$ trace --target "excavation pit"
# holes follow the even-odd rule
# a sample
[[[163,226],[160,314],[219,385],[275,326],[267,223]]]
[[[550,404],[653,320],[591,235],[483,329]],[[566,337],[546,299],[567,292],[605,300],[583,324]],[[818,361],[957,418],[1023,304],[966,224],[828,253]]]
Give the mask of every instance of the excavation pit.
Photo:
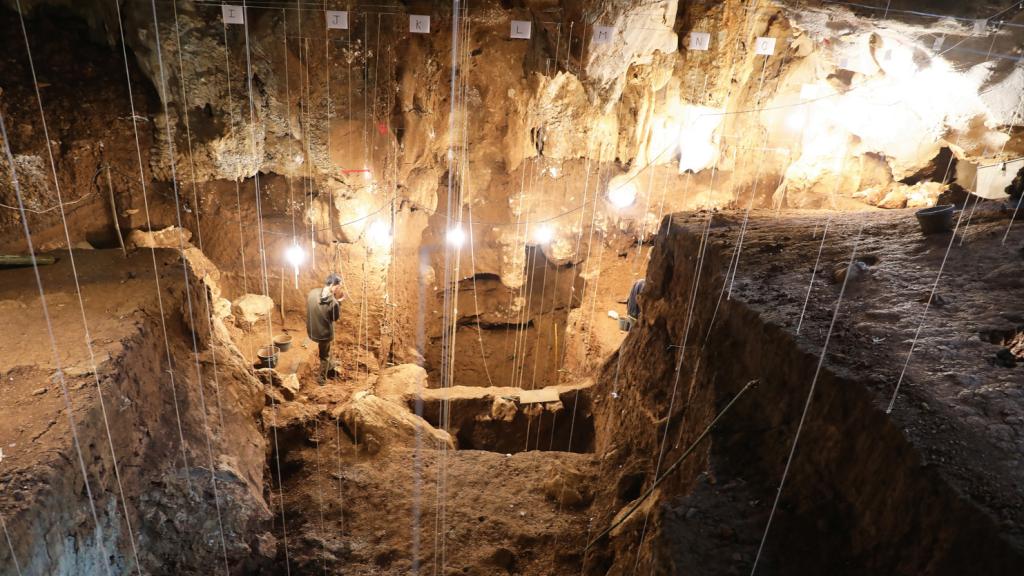
[[[0,124],[0,268],[42,255],[39,269],[0,270],[0,415],[0,574],[493,575],[595,575],[1024,574],[1024,388],[1024,226],[1016,209],[1024,181],[1019,62],[1004,58],[1022,44],[1024,7],[916,0],[878,7],[802,2],[603,2],[598,22],[580,2],[387,3],[324,13],[314,2],[286,10],[183,1],[99,3],[34,0],[0,5]],[[330,340],[333,368],[325,379],[307,324],[336,272],[344,294]],[[952,203],[939,218],[943,233],[922,236],[915,210]],[[619,331],[631,285],[647,282],[629,332]]]

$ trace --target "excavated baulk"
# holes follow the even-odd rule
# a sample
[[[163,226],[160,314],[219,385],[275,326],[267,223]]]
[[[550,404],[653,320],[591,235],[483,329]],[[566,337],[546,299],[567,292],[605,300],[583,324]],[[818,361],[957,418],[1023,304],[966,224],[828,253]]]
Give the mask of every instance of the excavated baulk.
[[[217,510],[210,481],[209,461],[182,287],[182,263],[177,251],[160,250],[156,253],[171,354],[174,360],[177,407],[173,399],[153,278],[152,260],[148,248],[125,257],[118,251],[76,251],[75,256],[111,433],[143,571],[154,573],[209,574],[209,567],[223,565]],[[0,494],[0,505],[22,573],[102,574],[105,561],[96,543],[94,528],[52,361],[40,360],[34,369],[5,372],[15,390],[8,391],[3,443],[8,455],[0,469],[4,487]],[[258,386],[236,352],[219,340],[210,348],[206,328],[200,335],[200,364],[212,437],[219,502],[229,561],[234,564],[254,554],[254,538],[268,511],[261,494],[264,440],[253,419],[259,405]],[[56,265],[40,269],[75,414],[76,427],[96,503],[105,547],[115,574],[134,570],[135,562],[128,536],[92,369],[85,346],[67,253]],[[0,289],[0,300],[6,303],[25,301],[18,319],[11,317],[11,330],[27,329],[24,337],[7,341],[5,346],[28,346],[4,351],[3,357],[29,362],[49,353],[49,341],[37,299],[19,290],[34,283],[31,269],[2,272],[8,290]],[[197,267],[192,265],[190,274],[197,315],[205,309],[198,297],[209,288],[196,280]],[[190,467],[184,468],[175,411],[180,410]],[[8,546],[0,546],[0,572],[14,569]]]
[[[485,450],[507,454],[533,450],[587,453],[593,451],[594,423],[590,391],[591,384],[555,386],[534,390],[506,387],[472,387],[458,386],[440,389],[427,389],[407,400],[411,410],[422,410],[423,418],[437,427],[443,413],[447,411],[448,429],[456,439],[458,450]]]
[[[859,251],[873,261],[868,277],[850,283],[758,570],[782,574],[1014,574],[1023,569],[1019,443],[999,443],[1005,415],[971,406],[945,382],[981,377],[1011,400],[1020,392],[1011,372],[988,361],[997,346],[971,340],[956,348],[947,342],[951,335],[997,318],[1009,320],[1021,314],[1018,230],[1002,248],[999,241],[1007,223],[1006,213],[976,214],[967,247],[954,247],[939,291],[950,304],[932,312],[892,415],[884,413],[924,305],[900,306],[927,296],[950,237],[921,238],[911,212],[905,212],[848,216],[831,224],[819,274],[800,336],[794,334],[825,218],[824,214],[754,214],[746,235],[732,298],[721,292],[744,214],[716,215],[696,297],[665,462],[672,462],[723,405],[750,379],[761,383],[736,405],[705,446],[660,488],[662,498],[646,525],[647,537],[638,557],[636,547],[645,524],[642,513],[591,552],[590,573],[626,573],[639,561],[642,572],[707,574],[746,573],[753,561],[812,379],[839,290],[832,271],[845,268],[860,222],[867,222]],[[597,495],[603,526],[639,491],[635,485],[649,486],[673,385],[674,349],[682,340],[706,214],[666,221],[652,259],[640,328],[628,337],[619,355],[609,361],[595,391],[598,426],[597,452],[604,455],[605,480],[619,476],[616,488]],[[887,332],[894,347],[881,348],[879,329]],[[1012,402],[997,405],[1008,415],[1020,405]],[[617,386],[620,400],[606,399]]]

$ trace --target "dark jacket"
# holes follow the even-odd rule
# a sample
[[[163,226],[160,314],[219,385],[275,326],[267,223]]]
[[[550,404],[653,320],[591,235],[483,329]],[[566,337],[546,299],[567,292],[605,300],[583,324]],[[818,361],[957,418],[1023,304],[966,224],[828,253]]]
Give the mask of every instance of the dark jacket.
[[[323,288],[314,288],[307,295],[307,333],[309,338],[314,341],[323,341],[334,340],[334,323],[340,318],[340,306],[338,301],[330,291],[322,298]]]
[[[630,317],[634,318],[638,318],[640,313],[640,308],[639,297],[645,285],[645,279],[640,279],[635,282],[632,287],[627,302],[627,312]]]

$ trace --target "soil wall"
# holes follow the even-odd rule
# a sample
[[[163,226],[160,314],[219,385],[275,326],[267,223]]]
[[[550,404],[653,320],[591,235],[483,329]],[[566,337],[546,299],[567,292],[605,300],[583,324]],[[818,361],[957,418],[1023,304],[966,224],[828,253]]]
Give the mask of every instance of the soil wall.
[[[680,225],[669,219],[663,227],[650,266],[640,327],[628,336],[620,353],[607,362],[598,388],[607,395],[597,404],[598,450],[610,454],[604,469],[610,478],[620,477],[617,493],[609,490],[599,499],[611,515],[623,504],[622,488],[640,480],[645,488],[653,481],[658,442],[668,433],[664,469],[710,421],[714,414],[750,380],[759,384],[741,398],[696,454],[662,486],[646,527],[647,536],[638,556],[637,547],[644,527],[643,510],[609,541],[608,548],[594,554],[595,572],[626,573],[635,565],[662,573],[724,573],[751,564],[813,379],[825,333],[817,326],[796,338],[789,327],[767,318],[759,306],[737,297],[724,298],[722,288],[733,252],[714,228],[706,248],[701,225]],[[888,416],[873,393],[875,384],[840,358],[826,357],[761,562],[764,573],[797,574],[915,574],[1016,573],[1024,564],[1022,548],[984,508],[951,485],[941,466],[929,465],[898,423]],[[699,531],[692,541],[679,542],[672,533],[702,519],[677,518],[673,509],[694,498],[698,485],[712,484],[740,480],[754,501]],[[722,528],[732,533],[735,546],[727,558],[720,557],[701,568],[682,547],[697,545]],[[686,345],[670,425],[664,429],[675,379],[673,359],[685,337]],[[609,398],[618,389],[619,399]]]

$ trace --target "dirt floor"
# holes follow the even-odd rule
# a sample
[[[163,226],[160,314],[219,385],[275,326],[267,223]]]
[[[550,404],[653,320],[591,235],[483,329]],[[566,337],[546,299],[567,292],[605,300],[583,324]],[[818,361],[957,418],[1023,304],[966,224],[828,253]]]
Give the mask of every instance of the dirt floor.
[[[888,410],[905,366],[906,371],[889,415],[921,453],[924,466],[934,466],[959,489],[998,520],[1002,528],[1017,539],[1024,537],[1024,461],[1021,457],[1024,444],[1024,378],[1009,348],[1024,324],[1024,231],[1018,226],[1003,243],[1010,215],[1000,204],[990,204],[963,218],[961,235],[921,236],[910,211],[835,220],[830,225],[800,333],[815,344],[824,341],[854,244],[858,250],[827,353],[827,361],[847,370],[869,385],[878,407]],[[800,313],[817,250],[821,245],[821,215],[785,218],[787,233],[760,219],[747,228],[746,257],[741,256],[734,297],[763,312],[765,320],[793,329],[800,324]],[[715,241],[724,241],[729,233],[711,233]],[[936,291],[925,311],[933,286]]]

